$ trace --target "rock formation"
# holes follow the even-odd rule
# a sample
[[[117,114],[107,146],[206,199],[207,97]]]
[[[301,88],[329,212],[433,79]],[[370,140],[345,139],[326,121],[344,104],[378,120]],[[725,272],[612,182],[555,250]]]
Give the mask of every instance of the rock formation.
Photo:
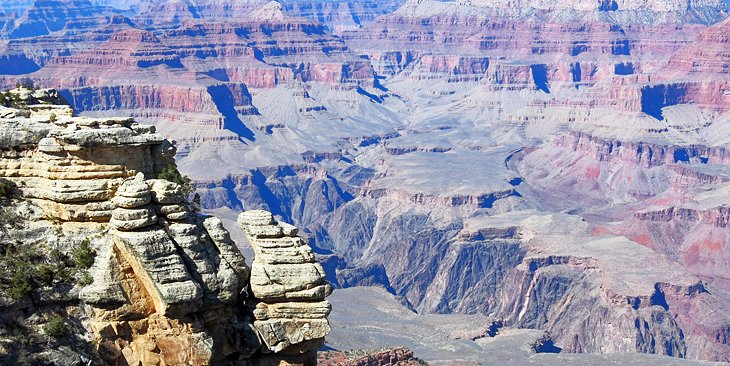
[[[286,354],[290,354],[302,357],[308,363],[316,363],[316,351],[323,346],[324,336],[329,333],[330,328],[326,318],[331,308],[329,303],[323,299],[331,293],[330,285],[326,282],[324,268],[314,260],[314,253],[302,238],[298,237],[296,228],[287,224],[277,223],[269,212],[261,211],[246,211],[239,216],[238,221],[247,235],[256,255],[251,268],[251,291],[256,302],[250,304],[254,317],[254,324],[267,348],[275,352],[286,350]]]
[[[32,6],[33,0],[9,0],[4,2],[0,5],[0,9],[6,13],[12,13],[21,14],[27,7]]]
[[[171,145],[155,132],[154,127],[140,125],[127,118],[92,119],[73,116],[73,111],[67,106],[58,106],[50,104],[33,104],[42,91],[31,94],[22,90],[17,93],[22,100],[28,99],[31,103],[26,106],[31,113],[29,118],[13,118],[18,114],[18,110],[9,110],[1,131],[3,146],[24,148],[18,151],[9,150],[4,153],[2,162],[3,176],[15,181],[26,198],[33,201],[45,210],[47,217],[66,221],[109,221],[114,207],[109,203],[115,192],[125,178],[138,173],[152,177],[173,162],[174,151]]]
[[[423,366],[425,362],[414,357],[413,351],[403,348],[395,348],[389,349],[370,351],[352,352],[346,353],[333,351],[323,352],[319,357],[319,365],[328,366],[386,366],[390,365],[409,366]]]
[[[45,35],[62,29],[73,21],[80,18],[97,16],[102,15],[100,9],[87,0],[37,0],[15,20],[12,23],[7,32],[8,36],[12,38],[21,38]]]
[[[598,19],[610,19],[615,22],[623,24],[638,23],[657,23],[690,21],[699,22],[712,22],[717,20],[720,12],[723,8],[723,2],[719,0],[698,1],[690,0],[670,2],[631,0],[603,0],[599,1],[583,0],[574,0],[557,3],[543,0],[531,0],[515,3],[508,0],[493,1],[489,0],[445,1],[427,0],[409,0],[394,13],[411,17],[427,17],[435,14],[448,16],[469,17],[492,16],[506,16],[525,19],[535,16],[552,21],[590,21]]]
[[[415,314],[394,296],[382,288],[372,287],[355,287],[335,291],[330,300],[333,304],[333,311],[330,317],[334,326],[333,332],[328,339],[328,344],[337,349],[358,349],[358,351],[324,352],[320,353],[320,363],[324,365],[350,365],[354,362],[370,365],[387,365],[448,364],[469,365],[510,363],[517,365],[544,365],[548,366],[569,365],[628,365],[637,366],[654,364],[678,366],[702,366],[708,363],[678,358],[648,354],[622,353],[591,354],[566,353],[554,344],[550,333],[540,330],[508,328],[480,314]],[[409,350],[391,349],[405,343],[419,358],[409,358]],[[359,351],[364,346],[374,350]]]
[[[164,168],[173,166],[174,147],[151,127],[140,125],[129,119],[93,119],[75,116],[68,106],[48,104],[61,102],[54,91],[32,91],[21,89],[9,92],[14,107],[0,109],[0,178],[17,188],[20,196],[9,205],[35,214],[17,213],[18,227],[2,232],[2,241],[13,240],[19,248],[31,249],[49,231],[58,230],[59,251],[73,251],[73,241],[86,237],[96,254],[87,279],[74,285],[69,298],[62,302],[79,309],[62,317],[67,323],[81,318],[86,331],[74,335],[95,342],[91,349],[78,346],[65,363],[72,364],[76,358],[91,360],[94,364],[167,365],[205,365],[225,362],[238,365],[316,364],[316,353],[330,329],[326,318],[331,307],[324,299],[331,291],[324,278],[324,272],[306,242],[296,236],[296,227],[276,223],[268,212],[246,212],[241,220],[257,250],[252,269],[248,264],[219,219],[196,214],[179,184],[156,178]],[[23,303],[21,299],[42,297],[44,289],[30,290],[15,301],[0,295],[0,308],[43,316],[62,303],[51,301]],[[0,357],[3,363],[22,362],[19,355],[40,345],[20,345]],[[51,362],[40,353],[35,362]],[[47,283],[52,289],[58,281]]]
[[[714,361],[728,361],[728,257],[727,201],[730,106],[727,66],[727,8],[719,0],[515,1],[217,1],[146,0],[131,9],[127,0],[102,1],[128,9],[120,12],[96,8],[91,18],[67,5],[61,14],[43,11],[44,0],[23,14],[0,17],[0,84],[10,87],[30,79],[43,86],[55,87],[85,118],[107,122],[109,115],[130,115],[178,141],[177,166],[194,180],[204,209],[269,210],[279,220],[296,224],[324,258],[325,278],[335,287],[379,284],[420,313],[479,313],[498,316],[505,326],[552,332],[552,341],[566,353],[643,352]],[[191,240],[205,234],[184,205],[156,203],[153,181],[172,153],[157,142],[130,144],[125,149],[158,157],[155,166],[140,165],[119,173],[109,185],[77,187],[68,176],[57,186],[39,173],[19,168],[17,174],[38,175],[35,203],[56,220],[86,224],[113,220],[131,253],[143,236],[161,226],[185,261],[206,261]],[[185,275],[177,272],[178,262],[166,261],[176,280],[160,285],[159,297],[173,302],[159,311],[197,314],[216,303],[224,304],[235,280],[213,285],[213,262]],[[249,308],[251,324],[289,325],[304,320],[288,299],[268,298]],[[34,37],[16,38],[9,33],[28,21],[39,24],[65,21],[65,27]],[[307,348],[315,342],[270,331],[269,344]],[[49,152],[81,145],[61,135],[42,143]],[[149,188],[149,203],[144,189],[117,189],[142,171]],[[134,122],[109,122],[135,139]],[[307,267],[307,284],[314,287],[322,273]],[[146,263],[168,257],[169,247],[160,248],[161,257],[139,255]],[[303,302],[319,315],[327,309],[306,298]],[[12,139],[35,140],[23,127]],[[68,199],[77,192],[94,204]],[[280,272],[279,263],[259,267]],[[139,130],[150,141],[157,132]],[[291,259],[306,262],[309,253]]]

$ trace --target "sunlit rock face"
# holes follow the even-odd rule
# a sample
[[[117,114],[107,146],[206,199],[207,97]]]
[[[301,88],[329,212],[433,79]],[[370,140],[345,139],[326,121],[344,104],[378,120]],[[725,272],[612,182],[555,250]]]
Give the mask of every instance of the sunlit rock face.
[[[290,281],[313,295],[300,306],[268,293],[267,281],[261,282],[263,296],[253,309],[253,326],[282,325],[263,342],[275,348],[287,344],[310,350],[316,345],[308,334],[287,330],[302,320],[302,308],[324,315],[322,276],[336,288],[378,284],[420,313],[476,313],[495,317],[508,327],[549,331],[556,346],[566,352],[600,353],[639,352],[707,360],[728,360],[727,326],[727,311],[727,202],[730,92],[728,88],[726,9],[719,1],[419,1],[371,2],[325,1],[302,2],[146,1],[129,11],[70,21],[66,27],[43,36],[0,40],[0,83],[10,88],[27,77],[45,86],[54,86],[83,116],[104,119],[111,115],[130,115],[176,140],[179,168],[194,179],[203,207],[223,213],[227,222],[236,221],[238,211],[263,209],[274,214],[266,223],[305,275],[303,284]],[[166,215],[187,216],[173,203],[166,207],[144,197],[106,196],[122,205],[74,211],[81,217],[117,218],[121,236]],[[193,285],[180,300],[180,309],[193,309],[224,295],[200,294]],[[267,262],[264,255],[252,268],[260,280],[269,267],[285,275],[296,273],[283,264]],[[310,242],[323,264],[324,274],[310,262],[301,240]],[[283,221],[298,225],[300,239],[279,226]],[[312,335],[325,332],[322,323],[313,322]],[[180,225],[175,233],[200,230]]]
[[[537,17],[548,20],[556,21],[587,21],[604,20],[624,24],[638,23],[691,22],[714,22],[722,18],[722,12],[725,6],[721,0],[699,1],[671,1],[667,2],[651,1],[615,1],[611,0],[601,1],[567,1],[558,3],[538,0],[518,1],[507,0],[503,1],[483,1],[479,0],[461,1],[447,1],[411,0],[395,13],[402,12],[418,16],[435,13],[462,16],[477,16],[481,15],[519,17],[524,18]]]
[[[242,213],[238,218],[238,222],[248,237],[256,256],[251,268],[251,291],[256,301],[250,304],[254,317],[254,325],[268,349],[316,364],[316,353],[324,344],[324,337],[331,331],[327,318],[332,306],[324,299],[331,293],[331,287],[326,281],[325,271],[320,264],[315,261],[313,252],[303,239],[297,236],[297,228],[287,224],[277,223],[270,212],[253,210]]]
[[[11,187],[13,198],[3,198],[3,224],[0,237],[4,242],[13,242],[13,250],[40,251],[51,241],[55,258],[72,255],[82,241],[94,254],[82,279],[64,289],[53,277],[21,297],[10,295],[3,283],[0,308],[8,313],[2,323],[22,321],[31,315],[39,320],[53,312],[63,315],[64,324],[79,324],[79,328],[69,331],[71,350],[58,350],[58,344],[42,346],[31,340],[4,347],[0,362],[10,364],[21,363],[25,354],[39,348],[33,362],[50,363],[60,353],[71,365],[76,358],[97,364],[174,365],[208,365],[223,362],[238,365],[316,365],[316,353],[330,329],[327,317],[331,306],[323,299],[332,292],[320,264],[316,263],[311,248],[296,235],[296,227],[278,223],[281,244],[270,248],[261,242],[253,268],[248,266],[244,257],[219,218],[199,215],[180,185],[157,177],[174,167],[175,147],[151,126],[141,125],[130,118],[99,118],[77,117],[55,90],[33,90],[21,88],[7,92],[12,107],[0,107],[0,178],[5,192]],[[278,273],[277,284],[287,277],[293,283],[271,291],[260,291],[263,273]],[[255,212],[272,219],[271,213]],[[306,273],[314,274],[311,278],[299,277]],[[26,325],[38,328],[38,321]]]

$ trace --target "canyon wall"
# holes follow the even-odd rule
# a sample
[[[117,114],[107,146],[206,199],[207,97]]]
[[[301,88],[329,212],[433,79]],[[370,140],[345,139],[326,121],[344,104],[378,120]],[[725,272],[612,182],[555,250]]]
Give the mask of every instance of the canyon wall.
[[[296,224],[323,264],[324,275],[288,229],[261,213],[263,225],[274,237],[253,237],[254,251],[264,254],[258,265],[280,265],[266,261],[267,244],[286,245],[287,260],[299,260],[309,284],[319,288],[322,275],[335,287],[380,285],[418,313],[475,313],[497,317],[506,332],[518,327],[552,332],[556,347],[570,353],[642,352],[705,360],[728,361],[727,320],[727,160],[730,95],[728,91],[726,11],[719,1],[505,2],[420,0],[400,2],[272,2],[148,1],[137,9],[112,13],[96,7],[97,16],[73,17],[88,6],[77,2],[64,28],[29,38],[9,35],[26,21],[5,17],[0,44],[0,84],[10,87],[30,79],[43,86],[54,86],[84,116],[151,137],[155,132],[108,116],[129,114],[177,141],[177,166],[194,180],[203,208],[223,213],[228,223],[236,220],[235,211],[267,210],[279,221]],[[53,201],[70,186],[56,185],[40,199],[63,220],[113,220],[145,223],[188,214],[155,202],[132,208]],[[303,306],[275,296],[255,305],[253,323],[292,325],[279,316],[285,312],[299,315],[304,307],[326,313],[319,291]],[[135,173],[108,168],[118,186],[94,188],[93,194],[110,199],[120,183],[140,172],[154,178],[161,165],[134,167]],[[270,334],[266,348],[291,343],[288,335]],[[143,153],[168,161],[170,152],[149,148]],[[174,229],[205,234],[198,223]],[[212,264],[206,263],[197,284],[206,283]],[[34,180],[43,193],[49,178]],[[130,202],[142,197],[119,196],[115,201]],[[64,141],[43,141],[53,150]],[[303,334],[304,348],[316,346]],[[65,17],[49,14],[42,23]],[[188,247],[191,259],[201,257]],[[28,14],[44,14],[42,7]]]

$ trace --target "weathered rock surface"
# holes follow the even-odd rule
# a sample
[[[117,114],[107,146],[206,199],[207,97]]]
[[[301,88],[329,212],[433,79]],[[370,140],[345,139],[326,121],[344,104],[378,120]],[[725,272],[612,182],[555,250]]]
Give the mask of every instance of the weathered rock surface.
[[[119,209],[114,220],[136,221],[129,228],[140,227],[152,223],[152,219],[139,210],[128,210],[149,199],[148,194],[138,194],[130,186],[131,191],[122,190],[114,204],[111,200],[124,179],[139,173],[151,177],[173,162],[173,154],[169,149],[170,145],[152,127],[139,125],[130,119],[93,119],[73,116],[73,111],[67,106],[59,106],[48,103],[58,103],[60,97],[54,92],[36,92],[31,95],[28,91],[18,90],[17,94],[30,111],[30,116],[26,118],[9,115],[0,119],[0,140],[4,149],[0,158],[0,175],[16,184],[25,197],[45,209],[48,217],[65,221],[107,221],[112,215],[112,210],[118,202],[123,208]],[[39,104],[38,97],[45,103]]]
[[[330,298],[334,306],[330,319],[333,325],[333,334],[328,339],[329,346],[347,353],[351,357],[323,354],[320,358],[322,364],[347,365],[363,347],[377,349],[407,346],[421,360],[434,365],[466,365],[491,364],[538,365],[646,365],[651,364],[674,365],[710,365],[714,363],[688,360],[665,356],[624,353],[586,354],[574,354],[562,352],[550,343],[551,335],[539,330],[519,329],[498,326],[489,331],[489,324],[494,321],[482,315],[448,314],[416,314],[404,306],[395,296],[380,288],[357,287],[335,290]],[[478,327],[484,328],[484,332],[467,335],[458,335],[466,328]],[[376,356],[376,352],[366,352]],[[392,354],[385,350],[385,355]]]
[[[17,4],[13,11],[24,10],[20,16],[7,26],[8,30],[2,35],[6,35],[11,38],[21,38],[45,35],[62,29],[74,20],[84,17],[92,17],[101,15],[101,9],[95,6],[88,0],[36,0],[27,9],[23,9],[22,4]]]
[[[729,106],[726,66],[726,14],[719,1],[411,1],[361,2],[335,1],[289,2],[151,1],[124,14],[70,21],[65,28],[44,36],[0,41],[0,83],[10,87],[27,76],[43,85],[56,86],[86,116],[104,117],[114,112],[134,115],[179,141],[179,167],[196,180],[205,208],[266,209],[282,221],[296,223],[326,257],[326,276],[335,286],[382,285],[420,312],[496,313],[511,325],[553,331],[553,341],[567,352],[646,352],[709,360],[728,360],[727,318],[708,314],[726,314],[728,245],[726,195]],[[183,206],[152,203],[158,221],[186,247],[180,250],[194,260],[205,256],[192,244],[201,231],[191,226]],[[62,207],[106,223],[116,205],[108,201],[115,189],[95,188],[108,198],[89,207],[76,201]],[[205,288],[230,289],[231,282],[214,286],[210,263],[204,263],[200,274],[189,274],[203,288],[203,304],[225,301],[227,290],[205,292]],[[298,272],[314,282],[321,274],[306,267],[272,273],[279,279]],[[256,234],[261,240],[286,234],[288,229],[263,225]],[[298,307],[261,307],[259,315],[294,313]],[[61,151],[61,144],[51,139],[42,142],[44,151]],[[264,281],[261,288],[280,297],[283,288]],[[301,259],[304,253],[287,253],[276,266]],[[13,138],[33,145],[33,135],[23,131]],[[601,362],[627,362],[627,358],[607,356]],[[299,299],[315,294],[306,289],[295,291]],[[665,263],[665,271],[644,263]],[[610,270],[613,256],[620,271]],[[534,231],[545,239],[522,235]],[[563,225],[581,228],[566,233]]]
[[[316,352],[323,344],[324,338],[330,330],[327,318],[332,306],[323,299],[331,293],[331,286],[327,283],[324,270],[320,264],[316,262],[312,250],[302,238],[296,236],[298,230],[290,225],[277,223],[271,213],[264,211],[247,211],[238,216],[238,222],[248,237],[256,256],[251,267],[251,290],[257,301],[253,305],[254,325],[262,335],[263,342],[274,352],[279,352],[288,348],[297,350],[301,354],[307,353],[315,357]]]
[[[332,307],[323,299],[331,291],[321,266],[315,262],[311,248],[297,235],[295,226],[276,223],[268,212],[241,215],[263,215],[277,232],[252,236],[260,256],[251,269],[219,219],[202,216],[193,211],[179,184],[156,178],[162,169],[171,169],[174,147],[151,127],[139,125],[131,119],[92,119],[74,116],[66,107],[49,105],[53,91],[34,92],[17,90],[24,97],[13,106],[30,109],[29,116],[17,108],[7,108],[0,121],[0,176],[4,187],[13,187],[13,198],[1,197],[3,224],[0,230],[3,251],[49,251],[49,259],[38,253],[19,260],[37,260],[45,273],[39,289],[17,287],[17,280],[0,281],[0,310],[9,311],[0,321],[44,329],[46,343],[24,340],[14,342],[0,354],[0,364],[22,364],[28,353],[35,353],[32,363],[65,364],[194,365],[226,364],[237,365],[316,365],[316,353],[330,329],[326,318]],[[53,270],[64,271],[64,256],[73,256],[81,278],[72,285]],[[61,335],[41,327],[52,314],[63,314]],[[16,336],[0,330],[0,348]],[[13,279],[32,270],[19,267],[13,269]],[[40,284],[40,273],[26,279]],[[61,261],[52,269],[46,261]],[[43,245],[57,246],[53,251]]]
[[[395,349],[375,350],[371,351],[365,350],[357,352],[342,352],[332,351],[320,352],[318,360],[318,364],[328,366],[381,366],[394,365],[411,366],[424,365],[425,362],[414,357],[413,352],[404,348],[393,348]]]

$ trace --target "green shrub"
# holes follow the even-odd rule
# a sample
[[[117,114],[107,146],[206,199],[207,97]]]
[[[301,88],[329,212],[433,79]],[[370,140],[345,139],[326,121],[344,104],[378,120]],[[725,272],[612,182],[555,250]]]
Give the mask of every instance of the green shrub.
[[[0,199],[3,199],[8,198],[12,196],[14,192],[14,188],[12,184],[9,182],[4,180],[0,180]]]
[[[43,330],[48,336],[56,338],[61,338],[67,336],[69,333],[69,329],[65,321],[61,316],[55,317],[43,326]]]
[[[55,248],[50,251],[48,258],[51,262],[57,265],[59,265],[63,264],[67,261],[67,257],[59,250]],[[57,236],[62,234],[57,232]]]
[[[79,269],[89,269],[93,264],[95,260],[96,254],[95,250],[91,247],[89,239],[86,239],[81,242],[79,246],[74,249],[73,254],[73,259],[75,267]]]
[[[182,175],[177,168],[175,164],[170,164],[164,167],[158,176],[158,179],[163,179],[180,185],[186,197],[195,190],[194,189],[191,183],[191,179],[186,176]]]
[[[53,281],[56,275],[53,267],[47,264],[43,264],[38,267],[37,279],[39,283],[44,286],[49,287],[53,285]]]
[[[4,243],[0,245],[0,289],[8,296],[16,300],[20,300],[30,296],[35,288],[44,287],[49,287],[60,284],[72,284],[89,280],[78,276],[81,271],[85,271],[93,262],[96,254],[91,248],[87,240],[74,250],[74,258],[69,258],[58,250],[45,251],[34,245],[28,245]]]
[[[65,283],[72,284],[75,280],[74,276],[77,263],[76,258],[72,259],[57,249],[53,249],[44,260],[48,262],[55,268],[54,277],[55,280],[60,283]],[[83,262],[83,259],[78,262]]]
[[[81,277],[81,278],[78,282],[79,285],[83,286],[87,286],[92,284],[93,282],[94,281],[92,276],[87,272],[85,272]]]
[[[10,277],[10,286],[7,291],[8,295],[15,300],[20,300],[30,295],[33,289],[33,281],[32,277],[33,275],[32,266],[26,262],[20,262],[15,265],[17,267]]]
[[[55,113],[51,113],[53,114],[50,114],[49,118],[49,122],[53,123],[57,121],[57,115]]]
[[[89,239],[85,239],[67,255],[56,249],[51,250],[38,244],[27,245],[4,242],[0,242],[0,292],[15,300],[22,300],[31,295],[36,288],[64,285],[77,285],[85,286],[93,283],[93,277],[88,273],[88,269],[93,265],[97,254],[92,247]]]
[[[75,282],[74,271],[68,268],[61,268],[55,272],[54,277],[58,283],[67,284],[74,284]]]

